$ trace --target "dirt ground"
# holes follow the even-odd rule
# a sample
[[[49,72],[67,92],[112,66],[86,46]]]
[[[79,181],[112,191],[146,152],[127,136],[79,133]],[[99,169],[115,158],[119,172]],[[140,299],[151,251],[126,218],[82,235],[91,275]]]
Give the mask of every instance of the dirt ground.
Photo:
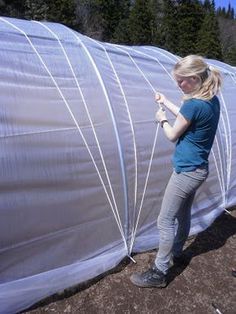
[[[175,268],[172,268],[168,285],[165,289],[149,288],[140,288],[133,286],[129,279],[130,275],[134,272],[146,270],[148,266],[152,263],[155,256],[155,251],[151,251],[133,256],[137,263],[135,264],[129,260],[125,260],[115,269],[98,278],[92,280],[86,283],[65,291],[61,294],[54,295],[43,301],[35,305],[29,310],[21,313],[34,314],[50,313],[107,314],[126,314],[130,313],[161,314],[173,313],[180,314],[205,314],[209,313],[236,314],[236,279],[232,274],[232,269],[236,269],[236,208],[234,208],[231,215],[224,213],[206,230],[198,235],[188,240],[185,251],[191,254],[191,258],[188,265]],[[214,308],[213,303],[217,307],[218,311]]]

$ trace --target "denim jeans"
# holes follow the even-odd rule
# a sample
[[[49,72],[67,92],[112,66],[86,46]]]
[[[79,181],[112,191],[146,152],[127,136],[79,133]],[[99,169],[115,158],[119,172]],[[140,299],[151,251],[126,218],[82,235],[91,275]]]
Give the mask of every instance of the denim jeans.
[[[191,208],[196,191],[206,179],[208,175],[208,170],[205,168],[197,168],[195,171],[177,173],[174,171],[171,176],[166,188],[163,199],[160,213],[157,220],[159,232],[159,249],[155,260],[155,264],[159,270],[166,274],[168,270],[170,261],[172,254],[175,256],[180,256],[182,252],[184,244],[188,237],[190,229],[191,219]],[[177,231],[176,228],[176,219],[177,221]]]

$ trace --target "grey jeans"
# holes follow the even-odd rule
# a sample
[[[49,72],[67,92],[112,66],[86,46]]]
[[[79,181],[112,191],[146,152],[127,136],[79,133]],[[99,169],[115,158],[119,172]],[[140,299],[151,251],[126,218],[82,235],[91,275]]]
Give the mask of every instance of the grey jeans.
[[[172,254],[175,256],[179,256],[182,252],[184,244],[189,234],[191,221],[191,208],[196,191],[206,179],[208,175],[208,170],[204,168],[197,168],[195,171],[177,173],[174,171],[171,176],[166,188],[163,199],[160,213],[158,217],[159,241],[159,249],[155,260],[155,264],[159,270],[166,274],[168,270],[170,261]],[[177,231],[176,228],[176,219],[177,221]]]

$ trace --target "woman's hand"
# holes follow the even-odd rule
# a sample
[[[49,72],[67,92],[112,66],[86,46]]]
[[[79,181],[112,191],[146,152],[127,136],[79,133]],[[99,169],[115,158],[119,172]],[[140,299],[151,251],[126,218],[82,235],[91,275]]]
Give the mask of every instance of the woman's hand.
[[[166,96],[161,93],[157,92],[155,95],[155,101],[161,106],[165,106],[165,108],[169,110],[171,112],[176,116],[177,116],[180,109],[179,107],[178,107],[174,104],[168,99],[167,100]]]
[[[164,120],[167,120],[166,115],[166,113],[164,109],[162,108],[161,108],[156,112],[156,116],[155,116],[157,121],[160,122]]]
[[[157,92],[155,95],[155,101],[161,104],[165,105],[166,100],[167,100],[165,96],[161,93]]]

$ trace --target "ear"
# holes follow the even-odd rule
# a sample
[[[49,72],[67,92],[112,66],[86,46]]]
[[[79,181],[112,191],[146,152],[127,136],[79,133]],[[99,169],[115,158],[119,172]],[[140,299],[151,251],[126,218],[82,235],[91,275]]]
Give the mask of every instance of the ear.
[[[201,82],[200,78],[196,75],[193,75],[191,78],[193,83],[196,84],[202,83]]]

